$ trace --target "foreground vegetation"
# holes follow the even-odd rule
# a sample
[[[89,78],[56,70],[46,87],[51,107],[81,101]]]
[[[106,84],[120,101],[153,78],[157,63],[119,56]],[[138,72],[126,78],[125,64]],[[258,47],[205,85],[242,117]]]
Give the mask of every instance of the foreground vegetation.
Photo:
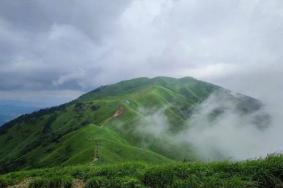
[[[112,165],[103,165],[99,166],[89,165],[79,166],[61,167],[13,172],[0,176],[0,187],[5,187],[15,185],[20,185],[32,188],[45,187],[83,187],[92,188],[101,187],[108,188],[119,187],[124,188],[153,187],[160,188],[173,187],[180,188],[184,187],[203,188],[216,188],[220,187],[235,188],[247,187],[278,188],[283,187],[283,155],[273,155],[263,159],[254,160],[239,162],[217,162],[209,163],[193,162],[173,163],[166,165],[150,165],[146,163],[127,163]]]

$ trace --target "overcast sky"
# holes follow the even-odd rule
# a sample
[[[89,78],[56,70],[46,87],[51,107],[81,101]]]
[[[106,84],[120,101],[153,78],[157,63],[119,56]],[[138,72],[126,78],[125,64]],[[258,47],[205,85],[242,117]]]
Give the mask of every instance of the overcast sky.
[[[263,98],[271,92],[278,97],[283,96],[283,0],[277,0],[110,0],[0,0],[0,100],[17,100],[37,102],[46,100],[52,103],[68,101],[91,89],[103,84],[107,84],[130,78],[145,76],[172,76],[177,77],[190,76],[217,84],[230,89],[259,98]]]

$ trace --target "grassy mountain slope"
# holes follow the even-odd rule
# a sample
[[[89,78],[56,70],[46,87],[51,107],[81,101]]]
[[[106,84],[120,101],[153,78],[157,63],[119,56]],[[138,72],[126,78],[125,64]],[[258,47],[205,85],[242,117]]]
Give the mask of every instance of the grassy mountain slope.
[[[41,167],[49,167],[61,165],[69,165],[91,163],[98,164],[131,161],[144,161],[154,163],[165,163],[173,160],[194,159],[194,155],[190,148],[183,148],[170,142],[166,143],[158,138],[151,139],[151,144],[146,147],[142,144],[144,138],[133,134],[140,123],[147,115],[159,109],[163,109],[170,124],[170,130],[175,131],[181,131],[184,124],[190,117],[193,108],[204,100],[212,93],[220,90],[226,93],[237,102],[242,110],[247,112],[255,110],[261,105],[255,100],[248,97],[238,97],[230,95],[228,91],[214,85],[196,80],[188,77],[179,79],[164,77],[158,77],[153,79],[141,78],[119,82],[119,83],[107,86],[103,86],[88,93],[69,103],[60,106],[42,110],[28,115],[24,115],[6,124],[0,128],[0,172],[5,172],[17,169]],[[147,109],[146,112],[142,109]]]

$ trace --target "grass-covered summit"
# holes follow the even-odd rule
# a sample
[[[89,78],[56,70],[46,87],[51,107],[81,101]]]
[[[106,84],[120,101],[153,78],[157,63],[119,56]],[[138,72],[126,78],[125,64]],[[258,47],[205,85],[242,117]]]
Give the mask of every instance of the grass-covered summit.
[[[260,108],[260,103],[252,98],[240,95],[233,95],[228,91],[220,87],[188,77],[178,79],[165,77],[150,78],[139,78],[120,82],[112,85],[102,86],[68,103],[59,106],[41,110],[18,118],[3,125],[0,129],[0,172],[8,172],[13,170],[35,168],[73,165],[82,164],[109,164],[121,162],[140,161],[155,164],[169,163],[176,161],[197,159],[191,147],[184,147],[162,139],[142,134],[142,130],[137,133],[138,128],[147,116],[161,109],[170,125],[169,129],[172,133],[182,131],[183,127],[190,118],[195,107],[207,98],[210,94],[220,91],[233,100],[243,113],[248,113]],[[223,108],[214,113],[220,113]]]

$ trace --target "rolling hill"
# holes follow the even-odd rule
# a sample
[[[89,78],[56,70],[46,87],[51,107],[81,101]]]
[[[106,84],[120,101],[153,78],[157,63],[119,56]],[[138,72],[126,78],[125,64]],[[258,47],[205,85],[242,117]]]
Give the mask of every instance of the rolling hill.
[[[238,110],[244,114],[251,113],[261,108],[261,103],[255,99],[240,94],[236,95],[220,87],[188,77],[178,79],[166,77],[158,77],[154,78],[139,78],[120,82],[112,85],[102,86],[68,103],[55,107],[43,109],[30,114],[21,116],[3,125],[0,129],[0,172],[4,173],[16,170],[62,166],[94,164],[115,164],[121,162],[141,161],[150,164],[169,164],[175,161],[191,160],[199,160],[191,147],[184,147],[159,136],[152,136],[142,133],[142,123],[151,126],[149,121],[143,121],[160,110],[168,122],[168,130],[173,134],[183,130],[197,106],[207,99],[213,93],[222,93],[236,104]],[[211,116],[216,117],[226,109],[216,109]]]

